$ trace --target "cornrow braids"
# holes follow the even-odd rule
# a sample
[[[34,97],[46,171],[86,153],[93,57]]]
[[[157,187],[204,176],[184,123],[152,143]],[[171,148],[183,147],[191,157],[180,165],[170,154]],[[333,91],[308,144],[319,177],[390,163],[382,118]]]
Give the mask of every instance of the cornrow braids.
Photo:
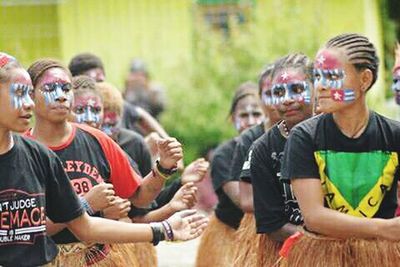
[[[347,57],[349,62],[359,71],[366,69],[370,69],[373,75],[373,80],[368,89],[370,89],[377,79],[378,74],[379,60],[376,49],[367,37],[354,33],[346,33],[334,37],[327,42],[325,46],[327,48],[338,48],[343,49]]]
[[[292,53],[278,59],[274,62],[275,67],[273,71],[272,76],[273,77],[280,71],[283,69],[290,68],[302,69],[305,74],[306,74],[306,78],[312,82],[313,61],[303,53]]]
[[[88,76],[83,75],[79,75],[72,78],[72,88],[75,90],[89,89],[90,90],[96,90],[96,83],[94,79]]]
[[[69,70],[59,61],[55,59],[48,59],[44,58],[46,59],[40,59],[34,62],[27,70],[31,78],[33,86],[35,87],[36,86],[39,79],[44,73],[46,71],[49,69],[54,68],[60,68],[64,70],[70,77],[72,75],[71,74]]]
[[[268,78],[270,78],[274,69],[274,64],[269,64],[265,66],[263,70],[259,76],[258,83],[258,87],[259,91],[258,91],[260,98],[262,95],[262,91],[264,83],[264,81]]]

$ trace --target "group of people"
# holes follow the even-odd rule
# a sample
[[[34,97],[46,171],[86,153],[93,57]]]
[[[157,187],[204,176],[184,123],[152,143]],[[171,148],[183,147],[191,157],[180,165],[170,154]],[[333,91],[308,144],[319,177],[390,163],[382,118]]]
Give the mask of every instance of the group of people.
[[[192,209],[197,202],[198,184],[206,175],[209,163],[202,157],[183,167],[183,145],[169,135],[149,112],[130,101],[134,81],[145,81],[135,71],[147,70],[137,62],[133,66],[125,95],[107,80],[102,60],[93,54],[79,54],[73,58],[67,68],[60,61],[52,59],[38,59],[25,70],[14,56],[0,52],[0,164],[2,172],[0,182],[0,266],[158,266],[154,246],[163,240],[176,241],[201,237],[196,259],[196,266],[376,266],[396,266],[399,259],[400,219],[396,218],[400,143],[400,122],[389,119],[369,109],[366,103],[366,95],[377,79],[379,62],[376,50],[368,38],[358,34],[342,34],[332,38],[318,51],[314,60],[301,53],[292,53],[277,59],[262,70],[258,84],[246,82],[237,87],[228,113],[238,135],[218,146],[213,153],[210,174],[218,202],[209,219]],[[400,49],[393,71],[393,92],[400,95]],[[179,169],[182,174],[172,182],[165,184]]]
[[[400,219],[396,217],[399,170],[400,134],[400,122],[385,117],[369,109],[366,102],[367,93],[377,80],[379,62],[376,49],[367,37],[357,34],[342,34],[332,38],[325,43],[312,59],[301,53],[292,53],[277,59],[271,64],[267,65],[259,77],[258,86],[247,82],[238,87],[232,101],[230,118],[239,135],[218,146],[211,162],[211,173],[213,185],[219,201],[207,228],[202,235],[195,266],[362,266],[397,266],[400,259]],[[400,48],[397,46],[392,87],[396,101],[400,92]]]

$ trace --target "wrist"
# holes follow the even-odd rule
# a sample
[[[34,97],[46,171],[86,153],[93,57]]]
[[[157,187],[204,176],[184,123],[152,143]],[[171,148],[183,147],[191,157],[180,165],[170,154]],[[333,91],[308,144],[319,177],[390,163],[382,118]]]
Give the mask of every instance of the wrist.
[[[89,215],[94,215],[96,212],[92,207],[88,201],[87,199],[82,196],[80,196],[79,199],[83,208],[84,208]]]
[[[176,166],[171,166],[173,167],[166,166],[163,162],[162,164],[162,160],[156,160],[156,167],[160,173],[166,176],[169,176],[177,172],[177,170]]]
[[[159,242],[165,240],[166,238],[165,232],[162,223],[156,222],[152,223],[150,223],[150,226],[152,231],[153,237],[151,242],[154,246],[158,245]]]
[[[163,227],[165,236],[167,241],[174,241],[174,234],[171,226],[167,220],[162,221],[161,223]]]

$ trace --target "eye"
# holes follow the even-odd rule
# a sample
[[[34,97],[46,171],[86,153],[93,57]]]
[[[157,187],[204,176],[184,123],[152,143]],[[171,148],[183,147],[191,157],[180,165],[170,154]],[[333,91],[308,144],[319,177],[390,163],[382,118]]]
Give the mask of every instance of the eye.
[[[14,94],[19,97],[22,97],[24,94],[24,86],[20,84],[17,84],[14,88]]]
[[[260,112],[253,112],[252,115],[254,117],[261,117],[262,115],[262,113]]]
[[[67,93],[72,89],[72,87],[71,83],[66,83],[62,85],[62,90]]]
[[[100,113],[102,109],[100,106],[94,106],[96,107],[91,107],[92,112],[96,113]]]
[[[271,90],[267,90],[263,93],[268,97],[271,97],[272,95]]]
[[[285,96],[286,91],[284,86],[282,85],[277,85],[273,87],[272,92],[273,96],[276,97],[281,97]]]
[[[45,84],[42,86],[42,90],[46,92],[51,92],[55,90],[55,84],[49,83],[50,84]]]
[[[304,92],[305,91],[305,87],[304,84],[298,83],[294,83],[296,84],[293,84],[289,87],[291,87],[291,92],[295,94],[300,94]]]
[[[321,75],[319,71],[315,70],[314,69],[313,74],[314,80],[318,81],[319,80],[321,79]]]
[[[80,106],[76,106],[74,109],[74,111],[76,114],[80,114],[84,113],[84,108],[83,107],[79,105]]]
[[[400,81],[400,79],[398,78],[394,78],[393,81],[394,85],[395,84]]]

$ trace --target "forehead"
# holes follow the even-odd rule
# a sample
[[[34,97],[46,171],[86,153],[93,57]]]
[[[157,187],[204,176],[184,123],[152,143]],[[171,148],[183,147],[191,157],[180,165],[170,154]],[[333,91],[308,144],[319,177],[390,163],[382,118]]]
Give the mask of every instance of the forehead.
[[[19,83],[28,85],[32,85],[31,80],[29,74],[25,70],[21,68],[18,68],[13,70],[10,78],[10,83]]]
[[[76,95],[75,96],[75,105],[90,106],[101,106],[102,104],[101,100],[99,96],[95,94],[90,92],[85,92],[87,93]]]
[[[105,112],[104,113],[104,119],[113,120],[117,120],[119,116],[118,115],[116,112],[111,111],[107,111]]]
[[[399,67],[393,72],[393,76],[398,77],[400,77],[400,67]]]
[[[272,82],[274,84],[289,83],[297,81],[302,81],[306,79],[306,74],[299,68],[296,69],[292,68],[284,68],[286,69],[279,70],[274,76]]]
[[[236,109],[239,113],[239,111],[243,112],[242,111],[252,110],[260,108],[260,103],[259,98],[255,95],[247,95],[239,100],[237,104]]]
[[[330,69],[339,69],[344,67],[344,58],[343,53],[340,53],[340,51],[336,49],[321,49],[317,54],[314,64],[314,68],[317,69],[329,70]]]
[[[47,70],[43,73],[43,74],[39,81],[39,84],[42,84],[56,82],[71,82],[71,80],[67,72],[61,68],[51,68]]]

